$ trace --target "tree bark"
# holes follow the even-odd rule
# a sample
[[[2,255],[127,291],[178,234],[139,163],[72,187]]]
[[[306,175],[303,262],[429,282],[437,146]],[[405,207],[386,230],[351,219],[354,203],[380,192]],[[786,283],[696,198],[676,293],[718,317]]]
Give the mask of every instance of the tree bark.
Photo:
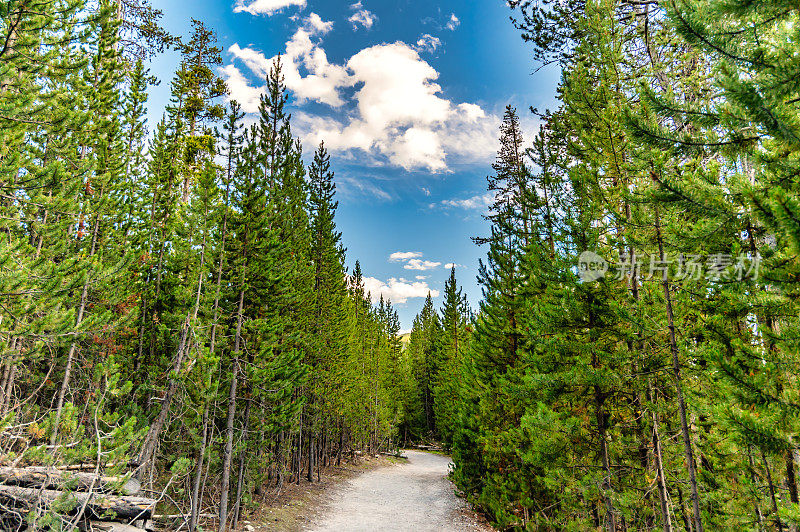
[[[662,515],[662,524],[664,532],[672,532],[672,525],[667,496],[666,481],[664,472],[658,420],[656,413],[652,411],[653,435],[653,443],[657,474],[657,483],[659,495],[659,499]]]
[[[754,489],[756,489],[756,483],[755,468],[753,459],[752,454],[752,449],[749,444],[747,448],[747,452],[749,467],[749,474],[751,482],[753,485]],[[758,501],[758,497],[756,494],[756,499],[754,502],[754,510],[759,531],[762,530],[763,516]]]
[[[20,468],[8,467],[0,467],[0,481],[4,484],[25,487],[40,487],[48,489],[58,489],[67,484],[79,490],[87,490],[92,489],[103,492],[114,493],[130,496],[136,495],[141,490],[141,484],[134,479],[125,479],[121,477],[99,476],[93,473],[81,472],[70,472],[65,470],[49,467],[32,466]]]
[[[203,424],[201,444],[200,448],[198,452],[197,464],[192,486],[191,503],[189,521],[189,531],[192,532],[196,529],[199,511],[201,506],[200,499],[200,491],[202,476],[204,457],[208,439],[209,417],[209,406],[207,403],[204,408],[203,419]]]
[[[687,409],[683,389],[680,363],[675,331],[674,318],[670,289],[667,273],[665,271],[662,280],[669,333],[669,341],[672,358],[673,374],[675,381],[679,412],[681,421],[681,431],[683,440],[685,457],[689,473],[694,524],[696,532],[704,532],[699,504],[699,495],[696,471],[696,467],[687,417]],[[665,258],[658,209],[655,208],[655,225],[660,261],[664,264]]]
[[[308,459],[307,478],[308,482],[313,482],[313,475],[315,459],[314,441],[315,441],[314,435],[309,430],[308,441]]]
[[[779,516],[779,512],[775,490],[770,467],[765,454],[761,451],[762,462],[764,466],[772,505],[772,509],[777,530],[779,531],[783,530],[783,526]]]
[[[219,304],[221,292],[222,276],[227,230],[228,209],[230,194],[230,184],[232,173],[232,147],[229,146],[228,164],[223,217],[221,233],[221,239],[218,262],[215,296],[213,306],[213,313],[209,351],[209,356],[214,357],[216,343],[216,335],[219,316]],[[198,514],[200,510],[200,490],[205,449],[208,441],[209,411],[209,405],[206,401],[203,417],[203,434],[197,469],[193,483],[192,504],[190,512],[189,531],[194,532],[197,526]]]
[[[149,498],[126,496],[103,495],[95,493],[83,492],[68,492],[47,489],[0,485],[0,498],[7,498],[26,506],[34,506],[43,502],[50,504],[67,494],[67,499],[75,502],[77,508],[85,505],[88,513],[93,516],[102,517],[110,512],[114,513],[116,518],[128,520],[138,519],[145,520],[149,519],[155,507],[157,500]]]
[[[221,493],[219,511],[219,532],[227,532],[228,496],[233,449],[234,429],[234,423],[236,408],[239,364],[238,356],[241,344],[241,331],[243,315],[244,289],[240,289],[234,351],[232,372],[226,425],[226,441],[223,461]]]
[[[611,482],[612,473],[610,468],[606,428],[606,415],[604,411],[603,404],[606,398],[599,388],[595,385],[595,414],[600,445],[600,451],[601,465],[605,473],[602,483],[602,495],[606,509],[606,518],[609,532],[613,532],[617,529],[616,516],[616,511],[609,493],[612,489]],[[593,355],[595,365],[597,366],[596,357]]]
[[[244,481],[247,459],[247,447],[251,401],[247,400],[243,416],[244,416],[243,434],[242,437],[244,447],[239,458],[239,468],[234,508],[232,519],[232,529],[236,529],[240,516],[240,511],[244,485]]]
[[[187,315],[183,325],[177,350],[175,354],[174,371],[175,375],[170,380],[162,403],[160,412],[155,421],[150,427],[144,441],[138,460],[140,470],[141,472],[151,459],[160,435],[167,423],[173,400],[178,390],[179,382],[176,375],[182,370],[182,365],[188,351],[189,337],[194,322],[198,314],[204,274],[206,242],[206,231],[204,230],[201,246],[198,276],[195,293],[195,301],[193,307]],[[204,214],[204,223],[207,223],[208,213],[207,208]]]

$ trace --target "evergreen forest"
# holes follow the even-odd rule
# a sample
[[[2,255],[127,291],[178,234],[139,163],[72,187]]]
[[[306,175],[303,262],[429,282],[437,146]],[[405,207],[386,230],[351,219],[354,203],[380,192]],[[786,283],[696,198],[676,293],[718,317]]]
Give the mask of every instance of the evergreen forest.
[[[405,337],[393,302],[368,292],[359,260],[348,255],[337,222],[337,178],[326,143],[304,148],[293,130],[292,101],[280,56],[269,68],[256,114],[243,112],[220,75],[223,52],[212,27],[193,19],[191,35],[173,36],[161,27],[162,12],[145,0],[4,0],[0,5],[0,530],[93,530],[103,511],[134,523],[144,514],[177,515],[161,530],[235,530],[264,500],[292,484],[317,483],[329,467],[413,445],[438,446],[453,457],[450,477],[459,493],[500,530],[759,530],[796,531],[800,526],[800,71],[800,4],[783,0],[507,0],[507,14],[536,65],[559,68],[556,109],[505,109],[486,188],[491,197],[486,234],[472,235],[483,256],[476,280],[452,267],[440,299],[429,294]],[[167,49],[180,54],[172,79],[157,79],[147,65]],[[149,91],[160,82],[171,96],[157,123],[148,123]],[[477,282],[483,296],[471,306],[462,285]],[[536,117],[536,134],[524,135],[520,114]],[[157,500],[155,513],[142,500]]]

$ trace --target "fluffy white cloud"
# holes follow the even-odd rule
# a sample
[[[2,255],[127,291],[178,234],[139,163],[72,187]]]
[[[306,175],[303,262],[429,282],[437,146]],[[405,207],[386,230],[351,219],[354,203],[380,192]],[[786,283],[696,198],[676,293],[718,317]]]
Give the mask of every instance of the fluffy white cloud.
[[[449,20],[445,27],[449,30],[453,31],[454,30],[460,25],[460,21],[458,17],[453,13],[452,12]]]
[[[429,34],[425,34],[420,37],[416,43],[415,49],[420,52],[426,51],[431,53],[435,52],[437,48],[441,45],[441,40],[437,37],[433,36]]]
[[[262,14],[271,15],[287,7],[293,6],[297,6],[304,9],[306,5],[306,0],[254,0],[247,2],[244,0],[237,0],[234,8],[234,12],[246,12],[255,15]]]
[[[420,252],[394,252],[390,254],[389,259],[394,262],[401,261],[405,261],[411,259],[420,258],[424,255]]]
[[[405,269],[412,270],[416,270],[423,271],[438,268],[441,264],[441,262],[436,262],[418,259],[416,258],[408,260],[404,267]]]
[[[377,16],[373,13],[366,9],[364,9],[361,1],[356,3],[351,5],[350,8],[356,11],[347,20],[352,24],[353,30],[357,30],[359,26],[369,30],[377,20]]]
[[[222,70],[222,75],[226,78],[229,91],[232,99],[237,101],[245,112],[252,113],[257,111],[260,97],[263,92],[263,88],[250,86],[247,79],[241,73],[238,68],[233,65],[226,65]]]
[[[403,304],[412,298],[425,298],[429,293],[433,297],[439,297],[439,291],[430,288],[426,282],[419,281],[415,282],[409,282],[401,279],[391,278],[385,282],[373,277],[366,277],[363,279],[365,289],[371,296],[373,302],[378,301],[381,296],[396,304]]]
[[[449,270],[453,268],[463,268],[464,266],[460,264],[454,263],[448,263],[444,265],[444,268]]]
[[[349,86],[353,83],[344,67],[330,63],[324,50],[311,39],[328,33],[332,29],[333,23],[324,21],[315,13],[311,13],[286,44],[286,51],[282,59],[284,77],[287,88],[292,91],[299,103],[309,100],[326,104],[333,107],[341,106],[344,102],[339,93],[341,88]],[[229,82],[231,98],[241,102],[245,111],[251,113],[257,110],[258,98],[252,99],[252,93],[264,93],[265,86],[251,87],[245,82],[242,74],[234,65],[227,65],[222,71]],[[248,47],[242,48],[235,42],[229,49],[230,53],[260,79],[265,79],[276,57],[267,58],[260,52]]]
[[[469,210],[478,209],[488,209],[494,201],[494,196],[491,192],[486,194],[478,195],[464,199],[442,200],[441,205],[445,207],[457,208]]]
[[[427,279],[428,276],[422,275],[418,275],[414,277],[418,280],[423,280]]]
[[[345,123],[321,119],[316,122],[303,139],[307,144],[316,145],[324,139],[329,149],[336,151],[360,150],[385,157],[391,164],[408,170],[422,168],[434,172],[447,171],[447,154],[457,156],[464,162],[486,161],[495,153],[498,117],[488,115],[477,105],[465,103],[455,105],[450,101],[440,96],[441,88],[435,81],[439,73],[419,57],[418,52],[405,43],[397,42],[373,46],[360,51],[347,62],[348,71],[352,73],[352,80],[362,87],[353,95],[357,105],[356,111]]]
[[[332,25],[313,13],[307,17],[287,44],[283,58],[285,83],[300,104],[309,100],[347,110],[334,117],[295,113],[297,131],[306,147],[318,145],[323,139],[330,151],[354,158],[356,153],[369,164],[389,164],[409,170],[424,169],[433,172],[449,171],[448,158],[461,164],[490,161],[496,151],[499,116],[486,113],[480,106],[470,103],[456,103],[443,97],[441,87],[436,82],[440,74],[428,63],[421,59],[417,50],[404,42],[386,43],[362,49],[342,65],[330,63],[320,43],[321,37],[331,30]],[[263,87],[249,87],[237,66],[229,65],[222,71],[231,83],[231,97],[241,101],[246,112],[255,112],[257,104],[256,92],[263,91]],[[261,80],[265,77],[275,57],[269,58],[251,48],[235,44],[228,49],[234,57]]]
[[[393,262],[404,262],[403,269],[422,271],[438,268],[441,264],[441,262],[422,260],[423,254],[422,252],[411,251],[401,252],[397,251],[390,254],[389,259]],[[417,279],[424,279],[425,277],[417,276]]]

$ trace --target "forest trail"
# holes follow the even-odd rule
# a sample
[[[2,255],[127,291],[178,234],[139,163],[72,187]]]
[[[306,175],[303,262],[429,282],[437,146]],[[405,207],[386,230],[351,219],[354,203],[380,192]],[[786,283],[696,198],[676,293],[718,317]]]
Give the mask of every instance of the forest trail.
[[[360,475],[331,490],[329,506],[318,520],[305,529],[315,532],[372,531],[488,531],[492,529],[474,518],[464,501],[455,495],[453,486],[446,476],[451,462],[449,457],[424,452],[407,450],[403,454],[408,457],[407,463],[386,466]]]

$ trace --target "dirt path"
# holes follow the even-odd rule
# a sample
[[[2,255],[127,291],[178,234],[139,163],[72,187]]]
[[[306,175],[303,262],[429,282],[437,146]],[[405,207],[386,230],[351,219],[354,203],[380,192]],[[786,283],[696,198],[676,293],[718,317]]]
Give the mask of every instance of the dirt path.
[[[491,531],[489,527],[479,522],[467,508],[465,503],[455,495],[453,486],[446,477],[450,461],[448,457],[417,451],[403,451],[408,458],[408,463],[387,466],[360,475],[331,490],[329,504],[314,523],[304,529],[316,532],[369,531]]]

